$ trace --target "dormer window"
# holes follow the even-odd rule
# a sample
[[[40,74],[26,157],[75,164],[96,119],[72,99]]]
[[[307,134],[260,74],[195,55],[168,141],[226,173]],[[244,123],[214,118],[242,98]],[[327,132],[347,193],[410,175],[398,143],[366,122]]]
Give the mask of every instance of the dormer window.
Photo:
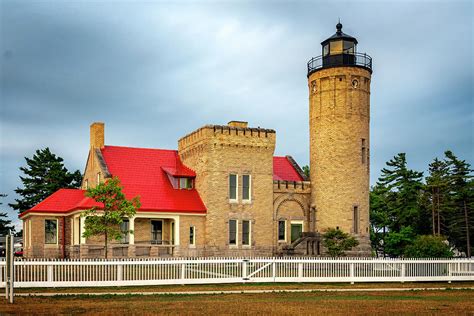
[[[178,184],[179,182],[179,189],[192,189],[193,187],[193,180],[192,178],[188,178],[180,177],[182,178],[177,178],[179,179]]]

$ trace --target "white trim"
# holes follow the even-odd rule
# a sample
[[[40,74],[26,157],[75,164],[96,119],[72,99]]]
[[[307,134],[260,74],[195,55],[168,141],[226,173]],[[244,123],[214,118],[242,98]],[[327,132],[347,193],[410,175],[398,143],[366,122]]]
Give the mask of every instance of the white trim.
[[[206,216],[208,213],[196,213],[188,212],[190,213],[182,212],[169,212],[141,211],[137,211],[136,215],[145,215],[140,217],[155,216],[153,217],[162,216],[172,216],[172,217],[181,215],[192,216]],[[21,220],[25,220],[32,216],[51,216],[62,217],[69,216],[82,213],[88,209],[83,210],[77,210],[70,212],[65,213],[45,212],[32,212],[27,214],[20,218]],[[99,213],[102,211],[98,208],[97,211]]]
[[[249,178],[249,192],[248,199],[244,199],[243,196],[244,188],[242,187],[242,203],[249,204],[252,202],[252,178],[251,174],[243,174],[242,177],[242,186],[243,184],[244,183],[243,178],[244,176],[248,176]]]
[[[239,197],[239,178],[238,173],[229,173],[228,180],[228,189],[229,199],[229,203],[238,203]],[[235,194],[236,198],[235,199],[231,199],[230,194],[230,181],[231,175],[235,175],[236,183],[235,190]]]
[[[31,248],[32,243],[31,236],[31,219],[29,219],[28,222],[28,248]]]
[[[49,245],[58,245],[59,243],[59,222],[57,218],[45,218],[43,222],[43,229],[45,234],[44,235],[44,239],[43,243],[46,247]],[[54,243],[46,243],[46,221],[56,221],[56,242]]]

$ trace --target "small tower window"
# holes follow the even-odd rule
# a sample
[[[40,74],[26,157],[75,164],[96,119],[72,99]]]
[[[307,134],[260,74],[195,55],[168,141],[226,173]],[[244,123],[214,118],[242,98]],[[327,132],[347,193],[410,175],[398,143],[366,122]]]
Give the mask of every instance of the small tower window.
[[[100,184],[101,179],[101,175],[99,171],[97,174],[97,185]]]
[[[353,232],[356,234],[360,233],[359,232],[359,211],[358,206],[354,206],[353,209]]]
[[[364,164],[366,163],[367,157],[366,141],[365,139],[361,139],[361,163]]]
[[[84,186],[85,190],[88,190],[89,186],[88,179],[85,179],[84,182]]]

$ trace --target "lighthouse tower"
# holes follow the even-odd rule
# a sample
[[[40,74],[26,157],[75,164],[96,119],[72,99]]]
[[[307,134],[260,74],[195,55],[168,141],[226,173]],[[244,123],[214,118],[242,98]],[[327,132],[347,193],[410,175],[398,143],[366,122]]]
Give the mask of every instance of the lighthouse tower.
[[[359,240],[358,255],[368,255],[370,251],[369,224],[369,203],[370,145],[369,132],[370,110],[370,88],[372,69],[372,60],[370,56],[357,52],[357,39],[342,32],[342,23],[337,23],[335,34],[322,42],[322,55],[311,59],[308,63],[309,111],[310,122],[310,178],[312,186],[311,205],[316,215],[316,230],[321,233],[330,228],[340,229],[351,234]]]

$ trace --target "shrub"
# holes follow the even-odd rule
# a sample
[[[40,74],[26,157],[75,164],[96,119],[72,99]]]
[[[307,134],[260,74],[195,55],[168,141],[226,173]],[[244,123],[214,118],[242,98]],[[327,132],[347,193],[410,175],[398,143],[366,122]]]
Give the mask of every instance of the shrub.
[[[358,246],[359,242],[355,238],[344,232],[338,229],[331,228],[327,232],[323,234],[323,243],[324,247],[326,247],[328,254],[332,257],[344,256],[346,251],[351,249],[354,247]]]
[[[444,238],[438,236],[426,235],[421,235],[416,238],[413,243],[405,248],[404,255],[405,257],[418,258],[449,258],[453,257],[453,253],[450,249],[449,245],[444,241]]]

